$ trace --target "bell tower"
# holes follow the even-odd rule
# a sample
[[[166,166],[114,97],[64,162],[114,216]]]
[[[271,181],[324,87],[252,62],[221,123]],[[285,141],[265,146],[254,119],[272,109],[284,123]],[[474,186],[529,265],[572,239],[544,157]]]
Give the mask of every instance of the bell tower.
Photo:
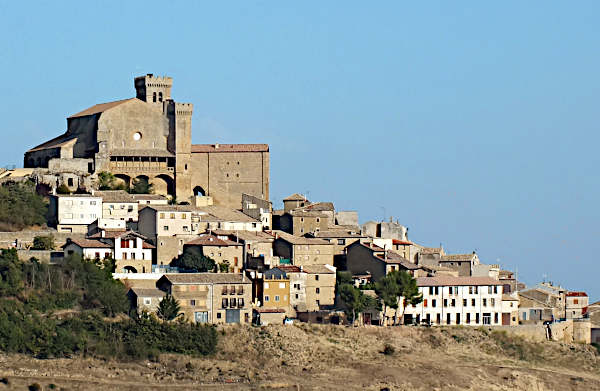
[[[147,74],[147,75],[134,78],[134,84],[136,91],[136,98],[151,104],[158,109],[163,110],[163,103],[171,99],[172,78],[167,76],[162,77],[151,74]]]

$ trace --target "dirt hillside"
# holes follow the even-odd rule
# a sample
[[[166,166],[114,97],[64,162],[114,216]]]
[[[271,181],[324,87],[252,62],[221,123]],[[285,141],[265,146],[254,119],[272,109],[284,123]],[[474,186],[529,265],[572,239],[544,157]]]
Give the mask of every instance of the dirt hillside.
[[[380,328],[376,327],[360,328],[300,324],[291,326],[272,326],[261,328],[235,326],[220,329],[220,352],[213,357],[201,358],[164,354],[154,362],[123,363],[84,358],[39,360],[17,355],[0,355],[0,389],[23,390],[37,382],[43,390],[57,389],[72,390],[165,390],[232,389],[307,390],[555,390],[600,390],[600,356],[593,346],[552,342],[535,343],[501,333],[484,329],[458,328],[418,328],[410,327]]]

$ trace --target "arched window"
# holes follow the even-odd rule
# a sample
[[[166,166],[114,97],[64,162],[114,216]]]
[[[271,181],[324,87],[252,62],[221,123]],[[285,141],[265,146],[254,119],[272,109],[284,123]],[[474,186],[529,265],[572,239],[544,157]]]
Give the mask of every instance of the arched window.
[[[163,96],[162,92],[159,92],[159,102],[162,102],[163,100]]]
[[[157,100],[157,95],[155,91],[153,94],[153,102],[156,102]]]

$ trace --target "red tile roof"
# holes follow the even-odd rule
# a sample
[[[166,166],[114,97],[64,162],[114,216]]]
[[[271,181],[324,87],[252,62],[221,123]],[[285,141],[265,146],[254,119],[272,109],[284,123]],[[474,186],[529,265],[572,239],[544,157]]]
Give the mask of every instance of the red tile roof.
[[[287,273],[300,273],[301,271],[301,270],[298,266],[292,265],[278,265],[277,268]]]
[[[191,146],[191,153],[216,153],[239,152],[269,152],[269,144],[196,144]]]
[[[569,292],[565,295],[567,296],[572,297],[587,297],[588,295],[584,292],[577,292],[573,291],[575,292]]]
[[[409,241],[405,241],[401,240],[393,239],[392,242],[395,245],[412,245],[413,243]]]
[[[72,243],[82,248],[110,248],[114,247],[110,245],[102,242],[98,240],[84,239],[71,239],[69,243],[69,240],[63,247],[63,248]]]

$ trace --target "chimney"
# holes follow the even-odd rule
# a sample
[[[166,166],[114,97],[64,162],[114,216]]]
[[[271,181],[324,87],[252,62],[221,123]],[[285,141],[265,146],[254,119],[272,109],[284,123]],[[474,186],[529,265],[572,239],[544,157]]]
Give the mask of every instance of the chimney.
[[[101,237],[104,238],[105,238],[105,230],[101,230]]]
[[[219,149],[220,146],[219,143],[215,143],[214,147],[216,148],[214,149]]]

